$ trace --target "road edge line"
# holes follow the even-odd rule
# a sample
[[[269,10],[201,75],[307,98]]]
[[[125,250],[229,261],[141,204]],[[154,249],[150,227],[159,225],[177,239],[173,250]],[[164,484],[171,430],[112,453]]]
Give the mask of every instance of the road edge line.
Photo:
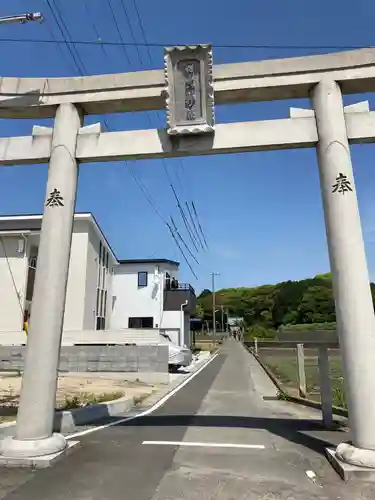
[[[66,440],[74,439],[83,436],[114,426],[119,425],[123,423],[128,422],[141,417],[146,416],[152,413],[162,406],[172,397],[184,387],[192,380],[212,362],[220,353],[216,353],[206,361],[202,366],[165,395],[151,407],[138,414],[133,416],[125,417],[114,422],[95,427],[66,436]]]

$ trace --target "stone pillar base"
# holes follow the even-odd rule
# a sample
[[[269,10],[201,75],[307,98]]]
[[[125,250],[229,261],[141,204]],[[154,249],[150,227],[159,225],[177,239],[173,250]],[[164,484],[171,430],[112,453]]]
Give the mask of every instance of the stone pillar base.
[[[64,436],[56,433],[47,438],[35,440],[19,440],[14,437],[7,437],[1,442],[0,449],[0,455],[7,458],[14,458],[16,459],[38,457],[55,454],[65,450],[67,446],[67,442]]]
[[[336,456],[341,460],[352,465],[370,468],[375,470],[375,450],[371,450],[358,448],[349,443],[342,443],[337,446],[336,451]]]
[[[329,461],[336,471],[344,481],[357,480],[375,482],[375,450],[370,450],[357,448],[349,443],[341,443],[336,449],[330,448],[326,448],[326,454]]]

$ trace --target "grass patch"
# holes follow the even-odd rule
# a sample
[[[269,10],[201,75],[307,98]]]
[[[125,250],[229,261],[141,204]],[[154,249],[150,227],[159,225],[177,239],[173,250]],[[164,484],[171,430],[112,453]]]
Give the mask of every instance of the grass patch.
[[[92,405],[104,402],[115,400],[123,397],[124,393],[118,391],[116,392],[104,393],[99,395],[95,395],[91,393],[83,393],[78,395],[70,396],[66,396],[63,404],[60,408],[64,410],[79,408],[85,406]]]
[[[284,351],[281,355],[276,352],[272,354],[268,352],[264,356],[260,351],[260,356],[262,360],[276,377],[284,388],[286,392],[290,392],[291,395],[298,395],[299,384],[298,383],[298,369],[296,356],[293,352],[287,353]],[[347,408],[342,372],[341,359],[336,353],[330,357],[330,372],[332,387],[333,404],[340,407]],[[317,355],[310,355],[305,357],[305,367],[307,398],[320,402],[320,387],[318,361]]]
[[[214,346],[213,342],[204,342],[200,343],[198,341],[195,345],[195,352],[203,351],[207,351],[212,352],[214,348]],[[220,342],[216,342],[216,346],[217,346],[222,343],[221,340]]]

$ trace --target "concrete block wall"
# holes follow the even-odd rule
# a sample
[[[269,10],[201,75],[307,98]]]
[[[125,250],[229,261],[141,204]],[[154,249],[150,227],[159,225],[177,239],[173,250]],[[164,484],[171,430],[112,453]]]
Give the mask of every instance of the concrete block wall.
[[[136,344],[137,345],[154,345],[160,343],[160,338],[159,329],[124,329],[120,330],[72,330],[64,331],[62,337],[62,346],[72,346],[78,344],[107,345],[111,344],[122,345]],[[27,341],[26,333],[22,331],[0,331],[0,346],[25,345]],[[179,318],[176,323],[179,325]]]
[[[111,372],[168,373],[168,346],[164,345],[158,345],[124,346],[121,345],[117,346],[61,346],[59,371],[66,372]],[[0,370],[4,371],[23,370],[26,346],[0,346]]]

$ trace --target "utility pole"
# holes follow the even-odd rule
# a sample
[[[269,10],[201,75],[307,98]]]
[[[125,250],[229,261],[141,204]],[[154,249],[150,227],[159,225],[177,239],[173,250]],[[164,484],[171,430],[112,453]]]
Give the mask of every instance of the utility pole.
[[[0,17],[0,24],[18,23],[23,24],[24,24],[31,21],[38,21],[42,22],[44,19],[41,13],[37,12],[38,13],[30,13],[18,15]]]
[[[216,315],[215,286],[215,276],[219,276],[219,273],[212,272],[211,274],[212,278],[212,303],[213,323],[213,345],[215,348],[216,342]]]
[[[222,335],[224,332],[224,307],[223,305],[219,306],[221,307],[221,319],[222,331]]]

